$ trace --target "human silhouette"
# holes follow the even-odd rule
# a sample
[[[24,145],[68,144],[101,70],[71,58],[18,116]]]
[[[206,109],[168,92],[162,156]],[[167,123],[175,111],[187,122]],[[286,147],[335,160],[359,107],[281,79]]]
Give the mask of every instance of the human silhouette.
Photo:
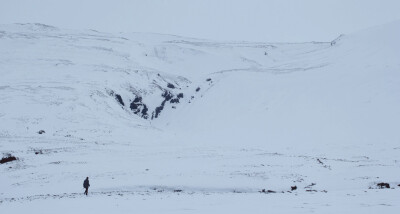
[[[88,177],[84,180],[83,184],[83,188],[84,186],[85,190],[84,194],[87,195],[88,195],[88,189],[90,186],[89,182],[89,178]]]

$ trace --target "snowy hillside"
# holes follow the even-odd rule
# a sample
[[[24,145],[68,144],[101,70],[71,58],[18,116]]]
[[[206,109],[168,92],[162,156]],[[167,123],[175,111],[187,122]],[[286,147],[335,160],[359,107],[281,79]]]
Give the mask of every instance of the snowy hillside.
[[[0,25],[0,157],[15,156],[17,160],[0,165],[0,210],[19,213],[33,210],[37,213],[61,213],[68,213],[87,210],[99,213],[131,213],[135,211],[143,213],[214,213],[245,212],[330,213],[347,210],[393,213],[398,209],[400,154],[400,21],[342,36],[331,42],[280,43],[221,42],[159,34],[131,33],[110,34],[89,30],[67,30],[41,24]],[[88,197],[83,195],[81,184],[86,176],[90,176],[91,184]],[[391,189],[377,189],[380,182],[389,182]]]

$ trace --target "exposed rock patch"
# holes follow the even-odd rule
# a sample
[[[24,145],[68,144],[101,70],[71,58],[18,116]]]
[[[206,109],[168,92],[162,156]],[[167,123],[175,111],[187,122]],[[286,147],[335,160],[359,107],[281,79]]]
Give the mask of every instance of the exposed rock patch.
[[[2,164],[13,161],[17,160],[17,158],[11,155],[6,155],[8,156],[4,157],[0,160],[0,164]]]
[[[39,149],[41,150],[35,150],[34,152],[36,155],[43,154],[43,150]]]
[[[109,95],[114,97],[120,105],[125,106],[124,102],[121,96],[122,95],[120,95],[116,93],[112,90],[107,90],[107,92]]]
[[[154,112],[152,114],[152,119],[157,118],[159,118],[158,117],[164,108],[166,103],[169,101],[171,103],[179,103],[179,100],[184,97],[183,93],[180,93],[177,95],[176,96],[169,91],[168,90],[164,90],[164,93],[161,95],[164,99],[161,104],[160,106],[156,107]]]
[[[382,183],[378,183],[377,186],[381,189],[386,188],[390,188],[390,184],[388,183],[380,182]]]
[[[263,190],[259,191],[261,193],[267,193],[265,194],[272,193],[276,193],[276,191],[270,190],[261,189]]]
[[[175,89],[175,86],[173,84],[169,83],[168,82],[167,87],[171,89]]]
[[[122,98],[119,94],[115,94],[115,97],[118,102],[123,106],[125,106],[125,105]]]
[[[138,115],[145,119],[148,119],[148,108],[142,101],[142,97],[137,96],[132,102],[131,101],[130,108],[133,112],[133,113]]]

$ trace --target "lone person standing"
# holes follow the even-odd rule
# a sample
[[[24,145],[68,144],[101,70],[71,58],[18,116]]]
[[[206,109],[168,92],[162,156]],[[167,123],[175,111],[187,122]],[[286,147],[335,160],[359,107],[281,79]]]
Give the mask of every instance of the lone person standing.
[[[83,184],[83,188],[84,186],[85,190],[84,194],[87,195],[88,195],[88,189],[90,186],[89,182],[89,178],[88,177],[84,180]]]

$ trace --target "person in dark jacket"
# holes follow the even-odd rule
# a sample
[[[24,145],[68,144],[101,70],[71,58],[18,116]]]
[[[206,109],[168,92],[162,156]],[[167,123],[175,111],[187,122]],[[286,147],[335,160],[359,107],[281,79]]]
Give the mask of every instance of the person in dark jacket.
[[[84,180],[83,184],[83,188],[84,186],[85,190],[84,194],[87,195],[88,195],[88,189],[90,186],[89,182],[89,178],[88,177]]]

